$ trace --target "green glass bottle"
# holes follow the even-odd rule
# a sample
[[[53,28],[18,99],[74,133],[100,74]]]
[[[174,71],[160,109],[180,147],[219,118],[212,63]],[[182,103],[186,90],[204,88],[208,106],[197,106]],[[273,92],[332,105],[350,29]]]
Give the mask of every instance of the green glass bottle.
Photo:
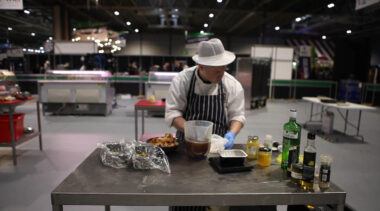
[[[301,126],[296,122],[296,118],[297,112],[294,108],[290,110],[290,115],[289,122],[285,123],[283,129],[283,141],[282,158],[281,167],[284,169],[290,170],[292,162],[293,163],[298,163],[298,161],[300,150],[300,148]]]

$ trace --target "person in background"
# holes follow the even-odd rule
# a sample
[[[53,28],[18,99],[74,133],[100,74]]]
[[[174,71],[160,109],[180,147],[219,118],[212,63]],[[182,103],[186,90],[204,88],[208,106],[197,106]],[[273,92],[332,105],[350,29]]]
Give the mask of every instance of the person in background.
[[[214,122],[213,134],[217,134],[229,140],[225,145],[226,150],[232,148],[235,138],[245,123],[244,96],[244,92],[240,83],[232,76],[225,72],[228,64],[232,63],[235,59],[235,55],[231,52],[225,51],[222,42],[218,39],[210,39],[212,40],[199,42],[198,53],[191,58],[198,64],[195,66],[184,70],[177,75],[173,80],[169,89],[168,95],[166,102],[165,121],[170,126],[174,126],[177,130],[176,137],[180,140],[184,140],[184,122],[190,120],[204,120]]]
[[[128,69],[129,75],[137,75],[138,73],[138,67],[136,61],[134,61],[130,63]]]

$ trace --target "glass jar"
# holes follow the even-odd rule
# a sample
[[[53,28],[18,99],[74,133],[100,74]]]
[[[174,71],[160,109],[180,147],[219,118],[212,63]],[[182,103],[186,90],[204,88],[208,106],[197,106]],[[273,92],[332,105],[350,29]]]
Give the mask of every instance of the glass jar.
[[[259,146],[260,144],[258,137],[259,136],[248,136],[248,138],[246,146],[246,151],[248,159],[252,160],[257,159]]]
[[[325,189],[329,188],[330,182],[331,169],[332,157],[329,155],[324,154],[320,155],[320,169],[319,182],[319,186],[321,189]]]
[[[270,148],[266,147],[263,147],[259,149],[258,156],[258,165],[264,167],[270,166],[271,164],[272,150]]]

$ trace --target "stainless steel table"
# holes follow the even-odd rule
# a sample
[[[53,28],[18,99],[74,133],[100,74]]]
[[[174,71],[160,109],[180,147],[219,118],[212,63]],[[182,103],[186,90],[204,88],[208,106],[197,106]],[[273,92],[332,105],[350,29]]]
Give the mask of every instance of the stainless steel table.
[[[30,97],[25,100],[18,100],[6,101],[0,102],[0,109],[7,109],[7,113],[9,116],[9,124],[11,136],[11,141],[9,142],[4,142],[0,143],[0,147],[12,147],[13,164],[17,166],[16,150],[16,146],[21,144],[33,138],[38,136],[39,138],[39,147],[42,152],[42,148],[43,150],[42,141],[41,121],[40,116],[40,106],[39,101],[31,97]],[[38,129],[39,130],[32,133],[22,135],[19,140],[16,141],[14,132],[15,130],[13,122],[13,115],[15,112],[15,108],[26,103],[32,102],[35,101],[36,103]]]
[[[303,192],[297,189],[284,175],[279,165],[264,168],[258,167],[254,161],[255,167],[251,172],[245,172],[225,174],[218,174],[212,169],[207,160],[194,161],[189,159],[182,151],[169,155],[170,166],[173,173],[169,174],[156,170],[115,169],[104,166],[101,162],[98,149],[97,149],[85,159],[74,172],[69,175],[62,183],[52,191],[51,196],[53,211],[63,211],[63,205],[104,205],[107,211],[111,205],[120,206],[214,206],[280,205],[303,204],[323,205],[327,204],[335,206],[336,210],[343,211],[345,202],[346,193],[334,184],[325,192]],[[244,145],[238,145],[241,149]]]

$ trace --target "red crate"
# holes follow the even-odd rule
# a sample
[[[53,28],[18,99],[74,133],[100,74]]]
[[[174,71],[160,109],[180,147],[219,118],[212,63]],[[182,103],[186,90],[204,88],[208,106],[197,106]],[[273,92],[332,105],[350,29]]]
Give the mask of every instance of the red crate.
[[[7,114],[0,114],[0,142],[11,142],[11,136],[9,120],[9,115]],[[17,140],[23,135],[24,131],[24,114],[13,114],[13,122],[15,134],[15,140]]]

